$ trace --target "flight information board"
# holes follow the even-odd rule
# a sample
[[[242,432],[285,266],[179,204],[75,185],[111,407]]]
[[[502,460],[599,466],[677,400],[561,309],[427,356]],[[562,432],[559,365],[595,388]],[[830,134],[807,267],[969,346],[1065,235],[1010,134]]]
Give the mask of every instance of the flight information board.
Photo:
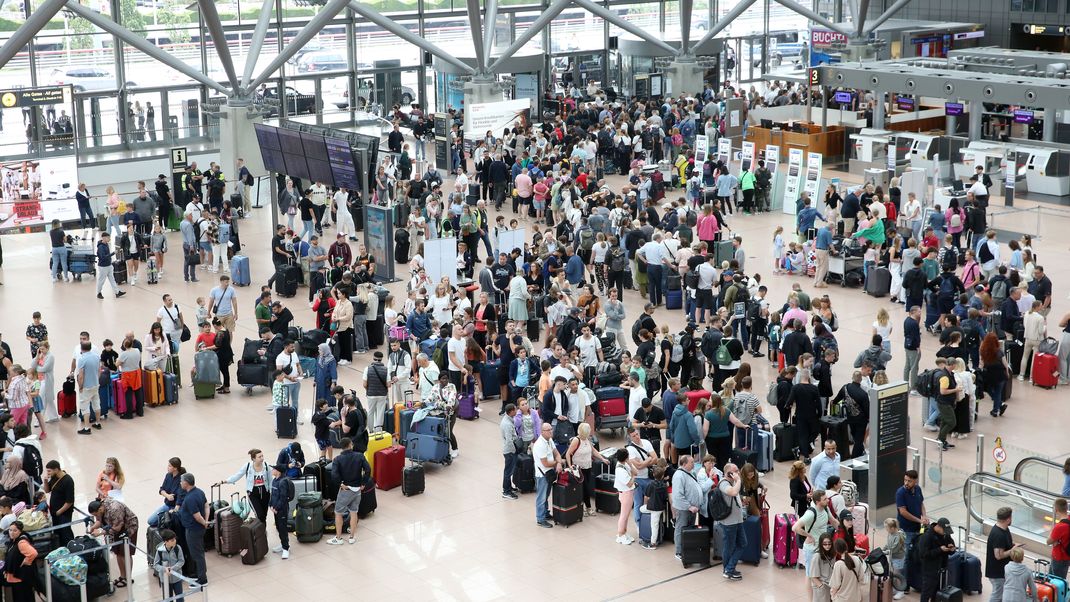
[[[348,141],[336,138],[326,137],[324,139],[328,160],[333,177],[334,185],[349,190],[359,190],[361,181],[357,178],[356,164],[351,147]]]

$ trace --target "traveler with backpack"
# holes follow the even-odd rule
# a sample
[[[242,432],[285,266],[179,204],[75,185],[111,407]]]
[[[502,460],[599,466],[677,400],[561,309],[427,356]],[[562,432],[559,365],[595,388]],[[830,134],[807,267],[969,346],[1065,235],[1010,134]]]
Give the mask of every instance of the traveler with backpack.
[[[946,231],[951,237],[953,245],[955,249],[961,249],[961,238],[966,222],[966,215],[964,209],[960,208],[958,199],[953,197],[949,202],[948,208],[945,212],[945,224]]]
[[[981,380],[985,392],[992,401],[992,408],[989,413],[994,418],[1002,416],[1007,409],[1007,405],[1004,401],[1004,394],[1006,390],[1006,381],[1012,377],[1010,367],[999,340],[995,333],[989,332],[981,341],[979,348]]]
[[[1064,498],[1057,498],[1054,503],[1053,510],[1053,525],[1046,543],[1051,546],[1051,558],[1050,573],[1065,580],[1067,576],[1068,567],[1070,567],[1070,518],[1068,518],[1068,501]]]
[[[672,484],[670,496],[670,502],[676,516],[674,537],[675,555],[678,560],[682,559],[683,528],[697,524],[699,516],[704,505],[703,492],[696,478],[692,473],[694,466],[694,458],[690,455],[684,454],[679,459],[679,466],[672,476]]]
[[[871,343],[869,347],[858,354],[854,363],[854,368],[861,368],[864,362],[869,362],[875,371],[884,370],[888,362],[892,357],[890,353],[883,348],[883,337],[879,334],[873,334],[871,338]]]

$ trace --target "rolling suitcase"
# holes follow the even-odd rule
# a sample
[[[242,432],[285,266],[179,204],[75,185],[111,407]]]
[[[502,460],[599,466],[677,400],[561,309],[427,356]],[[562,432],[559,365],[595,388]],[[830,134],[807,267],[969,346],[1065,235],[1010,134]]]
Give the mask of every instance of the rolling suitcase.
[[[295,518],[295,534],[298,541],[302,543],[312,543],[317,542],[321,539],[323,532],[323,512],[322,495],[318,490],[299,494],[296,499],[297,503]]]
[[[670,310],[682,308],[682,290],[670,290],[665,293],[665,307]]]
[[[196,399],[211,399],[216,397],[216,384],[208,383],[195,382],[193,386],[194,394]]]
[[[559,478],[553,485],[552,494],[552,517],[556,525],[563,525],[567,527],[582,521],[583,515],[582,490],[583,486],[581,481],[570,473],[566,479]]]
[[[982,589],[982,574],[980,558],[963,550],[958,550],[948,558],[948,568],[947,572],[949,584],[961,590],[966,594],[980,593]]]
[[[522,493],[533,493],[536,489],[534,460],[531,454],[525,453],[517,454],[515,470],[513,476],[513,485]]]
[[[358,518],[365,518],[377,509],[376,487],[372,484],[367,484],[362,488],[360,501],[358,507]],[[344,525],[343,530],[346,529]]]
[[[448,432],[446,419],[438,416],[428,416],[412,425],[410,420],[410,429],[412,433],[423,435],[429,435],[439,437],[448,437]]]
[[[1045,353],[1034,353],[1032,363],[1031,375],[1033,384],[1045,388],[1054,388],[1057,386],[1059,377],[1058,364],[1058,356]]]
[[[794,461],[798,456],[796,449],[796,425],[787,423],[779,423],[773,427],[773,433],[775,440],[773,455],[773,460],[777,462]]]
[[[963,591],[951,583],[948,569],[943,569],[940,575],[940,585],[934,598],[938,602],[962,602],[964,595]]]
[[[1046,599],[1041,595],[1042,591],[1051,591],[1050,602],[1066,602],[1068,599],[1068,585],[1066,580],[1050,573],[1050,564],[1047,560],[1039,559],[1035,561],[1034,580],[1037,586],[1038,600],[1044,601]]]
[[[117,378],[112,381],[111,390],[111,395],[115,411],[122,417],[131,418],[133,413],[134,408],[129,406],[130,404],[126,394],[127,389],[124,383]]]
[[[758,452],[756,468],[760,471],[765,472],[772,471],[774,467],[773,456],[773,452],[775,445],[774,436],[771,432],[760,429],[751,429],[752,447]]]
[[[457,419],[470,420],[474,420],[478,418],[478,414],[476,411],[475,397],[473,393],[462,395],[458,398]]]
[[[236,286],[250,286],[251,280],[249,266],[249,260],[247,256],[241,254],[237,254],[231,259],[230,268],[233,284]]]
[[[655,539],[652,533],[652,514],[648,512],[641,512],[640,517],[638,530],[639,534],[639,540],[650,544],[656,546],[661,543],[663,532],[661,528],[660,519],[658,520],[659,531]]]
[[[603,473],[595,477],[595,505],[598,512],[615,515],[621,512],[621,504],[618,493],[614,486],[614,476],[611,474]]]
[[[430,435],[423,435],[416,433],[409,433],[405,446],[407,458],[417,462],[423,462],[444,463],[449,456],[449,447],[447,439]]]
[[[169,405],[177,404],[178,400],[178,382],[177,377],[173,374],[163,373],[164,404]]]
[[[265,557],[268,551],[268,542],[265,524],[253,515],[240,525],[240,553],[243,565],[255,565]]]
[[[77,399],[75,393],[66,393],[62,391],[57,395],[57,405],[58,411],[62,417],[67,417],[72,416],[77,413]]]
[[[275,408],[276,426],[276,434],[278,438],[286,438],[293,439],[297,437],[297,410],[290,406],[280,406]]]
[[[145,390],[145,403],[150,406],[157,406],[165,404],[164,372],[158,369],[152,370],[147,369],[143,371],[143,387]]]
[[[734,257],[734,253],[735,251],[732,240],[716,241],[714,245],[715,260],[718,267],[724,262],[731,261]]]
[[[797,539],[792,531],[793,524],[797,521],[795,514],[778,514],[775,519],[772,542],[774,563],[781,568],[788,568],[795,567],[798,562],[798,552]]]
[[[879,577],[871,577],[869,591],[869,602],[889,602],[893,600],[894,593],[892,585],[892,579],[886,575]]]
[[[375,455],[378,451],[386,449],[392,446],[394,442],[391,434],[381,431],[369,434],[368,446],[364,454],[374,476],[375,472]]]
[[[402,481],[403,495],[408,496],[417,495],[423,493],[425,488],[425,472],[423,466],[419,464],[411,464],[403,469]]]
[[[240,386],[269,386],[269,370],[267,364],[247,363],[239,363],[237,369],[237,381]]]
[[[376,487],[380,489],[387,490],[400,486],[402,482],[405,456],[405,449],[401,446],[393,445],[387,448],[378,450],[375,454],[375,464],[372,472]]]
[[[760,564],[762,548],[761,546],[762,540],[762,536],[761,517],[757,516],[749,516],[744,520],[743,529],[747,541],[739,560],[742,562],[756,565]]]
[[[850,448],[850,443],[849,428],[845,417],[832,415],[830,401],[828,414],[820,417],[822,444],[831,439],[836,442],[838,452],[845,457]]]
[[[500,359],[486,361],[483,365],[480,372],[482,391],[484,399],[496,398],[500,396],[501,385],[498,376],[501,365]]]
[[[301,278],[301,270],[299,266],[291,265],[286,265],[278,268],[275,279],[275,289],[277,294],[283,297],[294,297],[297,293],[298,283]]]
[[[216,549],[219,554],[228,557],[232,556],[241,552],[241,533],[242,519],[228,507],[217,510],[215,523]]]
[[[209,350],[197,352],[194,356],[194,384],[203,383],[218,386],[222,383],[218,357],[214,351]]]
[[[890,293],[891,283],[891,273],[887,268],[879,267],[869,271],[865,284],[865,292],[870,295],[876,297],[885,297]]]
[[[709,566],[711,562],[711,538],[710,531],[705,527],[698,525],[696,516],[696,524],[681,528],[681,561],[684,567],[694,565]]]
[[[1012,374],[1016,376],[1021,374],[1024,346],[1021,342],[1014,340],[1010,341],[1004,341],[1004,350],[1007,356],[1011,369]]]
[[[400,443],[405,441],[410,430],[413,417],[415,414],[415,410],[407,409],[401,412],[399,423],[399,429],[396,434]]]

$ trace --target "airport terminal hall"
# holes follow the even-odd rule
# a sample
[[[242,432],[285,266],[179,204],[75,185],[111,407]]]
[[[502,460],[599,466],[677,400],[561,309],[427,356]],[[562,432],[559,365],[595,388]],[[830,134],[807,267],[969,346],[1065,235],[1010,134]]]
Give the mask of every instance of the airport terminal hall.
[[[0,602],[237,602],[273,600],[876,602],[1070,602],[1070,234],[1070,0],[0,0]]]

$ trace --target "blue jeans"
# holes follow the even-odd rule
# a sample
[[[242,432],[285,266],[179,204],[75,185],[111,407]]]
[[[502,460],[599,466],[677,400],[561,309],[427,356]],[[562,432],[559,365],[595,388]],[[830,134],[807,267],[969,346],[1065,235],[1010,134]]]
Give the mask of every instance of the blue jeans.
[[[52,247],[51,253],[52,259],[52,271],[51,269],[52,278],[62,277],[67,276],[69,271],[68,262],[68,252],[64,245],[59,247]]]
[[[415,158],[418,160],[425,158],[426,152],[426,144],[423,138],[419,137],[416,137],[415,142]]]
[[[492,248],[492,244],[488,232],[484,230],[480,233],[480,238],[483,242],[487,255],[496,259],[496,257]],[[472,249],[473,253],[475,253],[475,249]],[[497,241],[494,242],[497,244]]]
[[[722,555],[724,566],[723,571],[726,573],[734,572],[739,559],[747,544],[746,534],[743,528],[743,523],[731,525],[722,524],[724,535],[724,545]]]
[[[644,494],[646,487],[652,480],[648,478],[636,478],[635,481],[636,493],[633,497],[633,513],[637,526],[638,526],[640,519],[640,509],[644,503]]]
[[[648,292],[650,303],[656,306],[661,304],[662,290],[663,267],[660,265],[647,264]]]
[[[289,405],[299,412],[299,396],[301,383],[298,381],[296,382],[287,382],[286,385]]]
[[[311,236],[315,234],[314,224],[314,220],[302,220],[303,228],[301,234],[301,239],[307,242],[309,241]]]
[[[749,332],[747,327],[746,318],[737,318],[732,320],[734,335],[736,339],[743,343],[744,348],[748,347],[749,336]]]
[[[547,480],[543,475],[536,475],[536,517],[537,523],[542,523],[547,521],[549,517],[549,513],[547,503],[550,485]]]
[[[998,413],[1003,404],[1004,385],[1002,380],[997,386],[986,386],[985,388],[987,393],[992,401],[992,411],[997,412]]]
[[[925,425],[930,426],[935,426],[939,417],[938,403],[935,398],[928,398],[926,399],[928,410],[922,415],[926,416]]]
[[[169,511],[171,508],[165,504],[158,508],[149,515],[148,522],[149,526],[154,528],[158,526],[161,515]]]
[[[505,453],[504,456],[504,466],[502,486],[502,494],[511,493],[513,487],[512,482],[512,478],[515,471],[516,463],[516,453]]]

